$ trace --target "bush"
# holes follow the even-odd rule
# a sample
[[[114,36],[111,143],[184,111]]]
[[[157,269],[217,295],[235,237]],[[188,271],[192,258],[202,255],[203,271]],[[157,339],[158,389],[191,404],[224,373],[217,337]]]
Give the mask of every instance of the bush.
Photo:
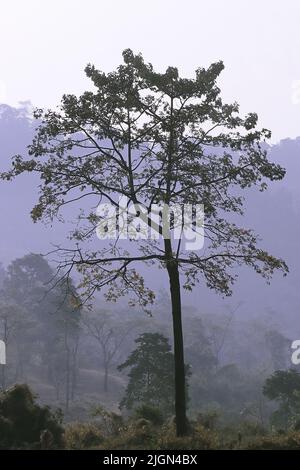
[[[201,424],[196,424],[191,430],[190,436],[181,437],[177,437],[175,433],[175,427],[167,429],[163,427],[161,433],[158,443],[158,449],[171,450],[194,450],[192,449],[202,450],[217,449],[219,445],[218,437],[216,433],[208,429],[205,429]]]
[[[87,423],[74,423],[67,426],[65,430],[65,445],[67,449],[75,450],[87,449],[98,446],[103,442],[103,437],[99,429],[95,425]]]
[[[134,448],[137,446],[141,448],[147,448],[147,445],[150,445],[152,448],[152,441],[154,436],[154,432],[150,422],[144,419],[145,418],[141,418],[129,426],[126,432],[124,438],[125,436],[126,443],[129,447]]]
[[[216,433],[197,424],[190,427],[190,435],[180,438],[176,437],[175,425],[174,422],[166,424],[160,427],[153,425],[150,421],[140,417],[138,420],[133,421],[117,436],[112,436],[108,438],[100,445],[100,449],[120,450],[127,449],[136,449],[151,450],[155,449],[168,450],[173,450],[215,449],[220,448],[218,438]]]
[[[150,405],[145,404],[138,407],[135,411],[135,417],[138,418],[143,418],[146,420],[150,421],[154,426],[162,425],[164,420],[161,412],[158,408],[150,406]]]
[[[207,411],[198,413],[197,415],[196,422],[204,427],[204,428],[212,430],[216,428],[216,425],[219,418],[219,411],[217,410],[209,410]]]
[[[124,427],[121,433],[116,436],[112,436],[105,440],[104,444],[99,448],[104,449],[135,449],[133,450],[142,449],[142,450],[149,449],[155,449],[156,447],[157,431],[149,421],[143,418],[137,420],[130,423],[128,427]]]
[[[240,426],[240,432],[242,436],[264,436],[266,433],[266,429],[259,423],[248,421],[244,421]]]
[[[288,433],[259,438],[249,443],[247,449],[252,450],[300,450],[300,432],[292,431]]]
[[[61,425],[62,417],[60,412],[53,413],[48,406],[39,406],[35,401],[36,398],[26,384],[16,385],[10,389],[0,394],[0,448],[4,449],[15,448],[41,448],[42,444],[42,436],[48,436],[44,443],[47,442],[48,448],[59,448],[63,447],[63,428]]]
[[[114,436],[119,434],[123,430],[124,426],[123,417],[120,415],[111,411],[106,410],[103,406],[99,405],[92,409],[92,416],[100,420],[101,424],[101,428],[103,429],[106,436]]]

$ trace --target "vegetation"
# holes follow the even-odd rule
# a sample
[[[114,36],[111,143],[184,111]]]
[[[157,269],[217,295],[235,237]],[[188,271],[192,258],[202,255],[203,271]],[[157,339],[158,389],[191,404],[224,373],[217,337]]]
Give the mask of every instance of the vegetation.
[[[289,370],[291,341],[280,332],[267,316],[245,321],[235,314],[240,307],[228,307],[226,314],[201,314],[194,308],[186,308],[186,326],[185,339],[189,387],[188,434],[185,438],[176,438],[174,406],[172,335],[169,329],[168,314],[169,306],[164,295],[159,298],[152,316],[134,315],[132,311],[123,308],[117,314],[100,302],[95,310],[87,310],[78,305],[76,290],[71,294],[63,284],[56,284],[55,272],[42,256],[32,254],[13,261],[8,268],[2,270],[2,285],[0,311],[0,335],[6,335],[9,361],[2,369],[4,396],[11,394],[16,383],[28,383],[35,394],[39,394],[41,402],[63,409],[63,417],[49,411],[49,421],[25,436],[11,438],[14,419],[3,414],[1,425],[4,438],[2,447],[47,448],[51,446],[64,446],[68,448],[168,448],[250,448],[264,448],[270,446],[296,446],[299,430],[299,377],[297,368]],[[27,386],[18,386],[23,392],[18,395],[22,407],[44,409],[44,405],[37,405]],[[51,421],[56,419],[60,437],[53,443]],[[105,359],[111,354],[108,371],[105,370]],[[106,380],[109,387],[107,392],[103,386]],[[281,370],[274,369],[280,364]]]
[[[300,416],[299,414],[300,410],[300,376],[299,372],[293,369],[291,369],[286,371],[280,370],[275,371],[273,375],[267,379],[262,392],[270,399],[279,402],[279,409],[272,414],[271,420],[277,427],[280,426],[285,429],[292,423],[299,420]]]
[[[93,415],[104,418],[88,423],[72,423],[62,427],[60,411],[53,413],[49,408],[38,405],[35,398],[29,388],[25,385],[17,385],[0,395],[0,427],[1,435],[0,448],[5,449],[53,449],[57,448],[76,449],[168,449],[172,450],[245,449],[269,450],[273,449],[290,450],[300,450],[300,433],[296,426],[288,428],[285,433],[281,429],[263,428],[250,421],[244,421],[234,426],[222,426],[218,421],[220,417],[210,412],[200,414],[196,419],[190,420],[188,436],[184,437],[177,437],[174,419],[163,420],[157,409],[145,406],[141,407],[129,418],[118,416],[104,410],[99,410]]]
[[[300,376],[298,367],[291,368],[291,331],[283,327],[282,314],[258,308],[247,317],[239,315],[242,301],[231,304],[222,303],[221,311],[215,311],[203,303],[188,305],[183,302],[182,289],[191,292],[200,280],[215,292],[229,296],[242,266],[250,267],[269,282],[275,271],[287,274],[287,263],[263,250],[256,234],[244,225],[244,195],[253,195],[255,187],[264,192],[269,181],[282,180],[286,170],[269,160],[266,141],[270,136],[269,130],[257,128],[258,116],[253,112],[241,118],[237,104],[223,104],[217,82],[224,63],[218,62],[205,69],[197,68],[194,80],[180,77],[177,68],[169,67],[165,73],[158,73],[138,55],[128,49],[123,52],[123,62],[115,72],[105,74],[89,64],[85,71],[95,88],[78,96],[64,94],[60,108],[55,111],[36,110],[37,126],[33,127],[26,110],[11,114],[7,106],[0,106],[3,116],[26,124],[35,135],[29,148],[29,158],[15,155],[11,169],[0,174],[1,179],[8,181],[26,172],[40,177],[39,198],[31,213],[33,221],[62,221],[77,216],[66,248],[55,247],[49,258],[33,252],[0,266],[0,339],[5,341],[8,361],[0,370],[0,449],[300,449]],[[149,268],[166,276],[168,291],[150,288]],[[273,194],[282,212],[283,226],[297,213]],[[106,212],[117,207],[117,227],[113,227]],[[200,203],[204,206],[206,231],[202,232],[202,215],[197,212]],[[182,217],[187,215],[189,226],[184,226]],[[96,233],[103,241],[95,243]]]
[[[41,121],[29,150],[30,158],[14,157],[12,170],[2,174],[2,179],[9,180],[25,172],[38,174],[41,180],[39,201],[31,212],[33,220],[51,220],[61,216],[65,206],[85,200],[83,206],[77,211],[79,223],[73,233],[74,245],[57,250],[61,258],[60,269],[64,279],[68,279],[74,266],[84,276],[81,285],[87,297],[106,287],[106,296],[110,301],[132,292],[138,304],[143,307],[153,302],[155,295],[146,285],[140,267],[141,263],[163,269],[168,277],[172,312],[174,356],[175,404],[177,436],[187,434],[185,369],[182,318],[181,286],[190,291],[203,278],[209,288],[229,296],[236,275],[232,268],[245,264],[269,281],[275,270],[288,271],[285,262],[269,254],[259,246],[257,237],[252,231],[233,222],[233,215],[241,215],[243,211],[242,190],[254,186],[266,189],[268,180],[281,180],[285,172],[280,166],[270,162],[262,143],[271,136],[269,130],[257,128],[258,116],[253,112],[241,118],[237,103],[223,104],[216,81],[224,67],[222,62],[215,63],[206,69],[198,67],[194,79],[181,78],[176,67],[168,67],[165,73],[158,73],[138,55],[128,49],[123,52],[124,63],[114,72],[106,74],[88,64],[86,73],[93,83],[95,91],[87,91],[80,96],[64,95],[59,111],[36,110],[35,117]],[[96,228],[102,233],[110,232],[103,220],[94,214],[95,203],[100,200],[118,208],[120,196],[127,200],[123,208],[135,222],[126,234],[138,242],[133,249],[121,247],[118,236],[112,246],[108,241],[102,250],[88,244]],[[206,217],[205,250],[199,251],[199,241],[202,245],[201,228],[196,238],[196,247],[191,243],[182,222],[178,224],[178,214],[166,224],[165,210],[176,204],[181,215],[186,204],[191,205],[203,204]],[[149,224],[156,234],[156,240],[137,235],[142,225],[147,231]],[[190,226],[194,223],[199,220],[191,215]],[[69,362],[70,347],[66,346]],[[66,396],[66,408],[70,401]]]
[[[118,370],[121,371],[126,368],[130,368],[129,376],[129,380],[124,397],[121,402],[121,407],[125,407],[130,410],[135,406],[142,404],[158,408],[167,415],[174,412],[174,357],[169,346],[167,338],[157,333],[144,333],[135,340],[137,347],[123,364],[119,365]]]
[[[34,368],[38,363],[43,364],[43,372],[49,382],[54,386],[57,399],[63,399],[65,411],[68,411],[70,401],[74,395],[76,386],[77,374],[77,367],[76,363],[79,337],[80,308],[75,288],[71,283],[56,283],[54,271],[42,256],[35,254],[31,254],[15,260],[9,265],[3,279],[0,302],[0,317],[2,330],[10,358],[10,363],[16,363],[15,380],[24,380],[29,372],[28,367]],[[11,382],[11,377],[7,377],[9,370],[3,366],[2,373],[2,387]]]
[[[15,448],[47,448],[51,449],[63,447],[63,429],[61,425],[61,416],[59,412],[55,413],[51,412],[49,408],[40,406],[35,402],[35,398],[27,385],[16,385],[13,388],[1,393],[0,398],[0,449]]]

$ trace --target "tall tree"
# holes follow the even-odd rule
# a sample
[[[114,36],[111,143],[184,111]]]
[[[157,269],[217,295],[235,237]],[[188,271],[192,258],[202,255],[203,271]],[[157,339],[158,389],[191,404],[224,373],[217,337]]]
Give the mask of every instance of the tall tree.
[[[143,307],[154,300],[154,294],[145,285],[137,266],[139,262],[156,265],[166,270],[169,279],[173,322],[175,365],[175,400],[177,435],[186,434],[186,412],[184,356],[181,309],[181,278],[184,288],[190,290],[203,277],[208,287],[229,296],[236,275],[233,268],[244,263],[269,280],[275,269],[288,270],[284,262],[271,256],[258,245],[256,236],[252,231],[234,224],[232,214],[243,214],[243,199],[238,189],[244,189],[256,185],[263,191],[266,187],[266,180],[282,180],[285,170],[270,162],[262,142],[271,136],[267,129],[257,130],[257,115],[253,112],[241,118],[237,103],[226,104],[222,102],[216,81],[223,68],[223,62],[214,63],[208,69],[198,68],[193,79],[181,78],[176,67],[169,67],[165,73],[158,73],[138,55],[128,49],[123,52],[124,63],[114,72],[106,74],[89,65],[84,70],[95,86],[95,91],[87,91],[80,96],[64,95],[59,110],[36,110],[35,115],[41,122],[29,151],[29,160],[19,155],[13,159],[13,168],[1,176],[8,180],[24,172],[39,173],[41,180],[39,201],[32,211],[33,220],[56,218],[66,205],[83,203],[79,215],[79,225],[73,234],[77,243],[66,249],[58,248],[62,265],[69,274],[74,266],[83,274],[87,296],[109,284],[106,295],[110,300],[131,291]],[[118,209],[120,196],[128,198],[124,208],[130,207],[130,216],[137,222],[135,234],[140,231],[138,225],[148,224],[162,236],[155,239],[140,238],[135,246],[122,245],[120,237],[100,248],[87,243],[94,235],[93,227],[101,225],[93,207],[100,201],[105,201]],[[203,203],[205,211],[205,251],[186,243],[189,236],[175,216],[169,225],[164,223],[164,208],[176,204],[181,208]],[[163,218],[158,214],[153,215],[153,204],[163,207]],[[119,227],[123,228],[120,216]]]

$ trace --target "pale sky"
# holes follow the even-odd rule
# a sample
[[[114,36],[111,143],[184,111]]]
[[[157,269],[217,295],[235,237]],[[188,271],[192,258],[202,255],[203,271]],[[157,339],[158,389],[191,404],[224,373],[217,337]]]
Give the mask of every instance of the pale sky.
[[[139,0],[3,0],[0,4],[0,101],[14,106],[21,101],[30,100],[34,106],[55,107],[64,92],[79,93],[90,87],[83,70],[88,61],[107,72],[121,63],[121,51],[128,47],[140,53],[161,72],[169,65],[177,66],[182,74],[192,78],[195,69],[200,66],[207,67],[211,62],[222,59],[226,65],[220,83],[226,101],[239,101],[242,112],[256,111],[259,115],[261,125],[272,130],[274,143],[282,138],[300,136],[300,0],[153,0],[148,2]]]

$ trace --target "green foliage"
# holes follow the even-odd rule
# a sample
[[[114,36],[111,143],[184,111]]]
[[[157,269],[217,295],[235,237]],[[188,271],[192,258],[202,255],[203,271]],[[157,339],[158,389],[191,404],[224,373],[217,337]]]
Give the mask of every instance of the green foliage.
[[[292,405],[298,403],[299,398],[295,392],[300,392],[300,373],[293,369],[287,370],[289,371],[279,370],[275,371],[273,375],[267,379],[263,388],[263,392],[269,399],[274,400],[281,402],[285,402]]]
[[[47,407],[42,407],[35,402],[35,398],[27,385],[16,385],[10,389],[0,394],[0,430],[2,431],[0,435],[0,448],[19,448],[29,446],[38,448],[40,445],[41,433],[46,430],[51,436],[51,441],[53,448],[61,448],[63,445],[63,429],[61,425],[61,415],[58,413],[54,413]]]
[[[167,338],[160,334],[156,333],[144,333],[135,340],[137,347],[130,355],[126,361],[118,367],[119,371],[129,367],[129,382],[126,389],[125,395],[120,404],[120,406],[130,410],[139,404],[144,404],[161,409],[163,413],[169,414],[173,412],[174,408],[174,358]]]
[[[274,412],[271,418],[271,422],[277,427],[282,427],[286,428],[292,425],[297,417],[299,417],[300,407],[300,375],[295,369],[290,369],[286,371],[282,370],[275,371],[273,375],[266,380],[263,390],[264,395],[270,399],[279,402],[279,409]]]
[[[102,443],[104,439],[102,434],[98,427],[92,424],[88,423],[74,423],[66,426],[64,437],[65,439],[65,445],[67,449],[75,450],[88,449],[98,446]]]
[[[164,418],[162,413],[159,408],[156,408],[152,406],[145,404],[144,404],[135,409],[135,417],[138,418],[143,418],[149,421],[154,425],[159,425],[163,424]]]

